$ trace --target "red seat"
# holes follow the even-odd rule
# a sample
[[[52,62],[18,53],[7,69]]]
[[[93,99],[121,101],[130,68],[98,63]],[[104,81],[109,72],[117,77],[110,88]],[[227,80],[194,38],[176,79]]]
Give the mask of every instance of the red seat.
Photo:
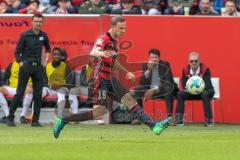
[[[4,96],[6,97],[4,98],[9,99],[13,99],[14,95],[8,95],[10,94]]]
[[[48,96],[50,95],[46,96],[42,99],[45,101],[57,101],[57,96]]]
[[[80,101],[87,101],[87,98],[89,97],[81,95],[79,97]]]

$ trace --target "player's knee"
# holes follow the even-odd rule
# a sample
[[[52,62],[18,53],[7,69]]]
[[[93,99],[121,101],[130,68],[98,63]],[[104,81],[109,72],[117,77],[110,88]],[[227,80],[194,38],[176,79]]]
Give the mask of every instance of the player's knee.
[[[168,85],[165,85],[164,91],[165,93],[163,94],[168,94],[174,91],[174,86],[170,84],[166,84]]]
[[[177,98],[179,99],[183,99],[185,96],[185,95],[184,91],[179,91],[177,94]]]
[[[80,89],[76,87],[72,88],[71,88],[69,92],[70,95],[80,95]]]
[[[122,97],[121,102],[122,103],[127,106],[130,107],[135,106],[136,105],[136,101],[130,93],[127,93]]]
[[[93,106],[93,111],[92,109],[94,119],[97,119],[102,117],[105,113],[105,106],[100,105],[97,105]]]
[[[208,91],[204,90],[201,95],[202,99],[209,99],[210,98],[209,93]]]
[[[33,89],[31,87],[27,87],[25,91],[25,94],[32,94],[33,93]]]
[[[5,94],[3,95],[7,95],[8,94],[8,90],[4,87],[0,87],[0,93]]]
[[[69,90],[67,89],[69,88],[63,87],[62,87],[58,89],[57,92],[65,95],[67,94]]]
[[[65,94],[59,93],[57,93],[58,103],[61,103],[59,102],[65,101]]]

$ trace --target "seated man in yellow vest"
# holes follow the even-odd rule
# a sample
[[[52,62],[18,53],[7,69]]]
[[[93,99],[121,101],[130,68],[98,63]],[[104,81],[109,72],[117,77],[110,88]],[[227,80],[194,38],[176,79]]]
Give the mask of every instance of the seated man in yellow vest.
[[[47,64],[45,70],[44,85],[42,93],[42,97],[44,97],[48,95],[51,96],[57,96],[58,100],[57,101],[57,115],[61,116],[66,102],[65,97],[68,93],[69,91],[66,85],[72,85],[73,82],[70,68],[68,66],[65,61],[61,60],[63,55],[61,48],[54,48],[53,51],[53,60]],[[71,108],[71,110],[73,114],[78,113],[78,108]],[[30,90],[27,91],[30,91],[26,94],[31,94],[31,98],[32,94]],[[31,104],[32,98],[29,102],[29,106]]]
[[[9,84],[8,85],[4,85],[1,87],[0,88],[0,104],[2,107],[5,113],[6,118],[7,117],[9,113],[8,105],[6,99],[3,95],[8,95],[13,96],[16,94],[16,90],[18,85],[19,69],[20,68],[19,63],[18,64],[15,60],[14,62],[10,63],[7,67],[4,74],[3,81],[5,84]],[[27,98],[25,95],[23,102],[23,107],[22,112],[20,118],[20,122],[23,123],[27,123],[26,119],[25,118],[27,111],[29,105],[25,103],[27,102],[26,99]],[[26,89],[27,90],[31,88],[31,79],[29,79],[28,85]],[[4,116],[1,120],[1,122],[5,122],[5,118]]]

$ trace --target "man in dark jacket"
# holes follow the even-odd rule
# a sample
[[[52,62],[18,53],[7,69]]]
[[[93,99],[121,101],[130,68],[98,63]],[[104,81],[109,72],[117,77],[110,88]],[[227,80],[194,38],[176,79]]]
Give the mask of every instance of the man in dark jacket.
[[[137,6],[134,6],[134,0],[121,0],[120,5],[120,7],[116,9],[113,9],[111,12],[111,14],[142,14],[141,8]]]
[[[137,101],[140,106],[143,107],[142,101],[142,97],[144,97],[144,99],[155,98],[162,98],[166,100],[166,104],[167,108],[168,116],[171,116],[173,111],[173,99],[175,94],[178,89],[177,84],[174,82],[172,72],[170,66],[170,64],[166,61],[160,60],[160,51],[157,49],[150,49],[149,52],[149,58],[148,62],[143,65],[143,73],[140,80],[140,86],[137,87],[135,93],[137,97]]]
[[[183,125],[184,103],[186,99],[199,99],[203,101],[203,104],[206,121],[205,122],[205,126],[207,127],[211,127],[212,125],[212,114],[210,102],[214,94],[214,91],[211,80],[211,75],[210,70],[205,64],[201,63],[200,62],[200,58],[199,54],[195,52],[191,52],[189,55],[189,63],[185,68],[184,66],[182,74],[182,78],[181,80],[183,89],[185,89],[186,83],[188,79],[192,76],[198,76],[202,77],[205,83],[205,88],[201,94],[197,95],[192,95],[186,91],[182,91],[178,92],[177,97],[178,100],[176,114],[176,125],[179,126],[183,126]]]

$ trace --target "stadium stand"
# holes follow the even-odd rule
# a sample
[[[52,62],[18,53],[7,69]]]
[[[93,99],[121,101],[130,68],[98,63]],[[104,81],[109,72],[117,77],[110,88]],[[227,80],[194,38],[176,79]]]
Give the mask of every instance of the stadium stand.
[[[158,14],[167,15],[193,15],[201,13],[202,8],[201,1],[195,0],[52,0],[48,1],[44,0],[32,0],[28,1],[24,0],[0,0],[0,5],[2,6],[0,9],[0,14],[10,14],[14,13],[27,14],[37,13],[50,14],[107,14],[111,13],[118,14],[131,14],[154,15],[160,15]],[[212,9],[211,11],[216,14],[221,15],[221,12],[226,12],[226,10],[222,10],[226,1],[222,0],[215,0],[210,3]],[[236,0],[234,8],[239,10],[239,4]],[[238,12],[231,16],[239,16]]]

